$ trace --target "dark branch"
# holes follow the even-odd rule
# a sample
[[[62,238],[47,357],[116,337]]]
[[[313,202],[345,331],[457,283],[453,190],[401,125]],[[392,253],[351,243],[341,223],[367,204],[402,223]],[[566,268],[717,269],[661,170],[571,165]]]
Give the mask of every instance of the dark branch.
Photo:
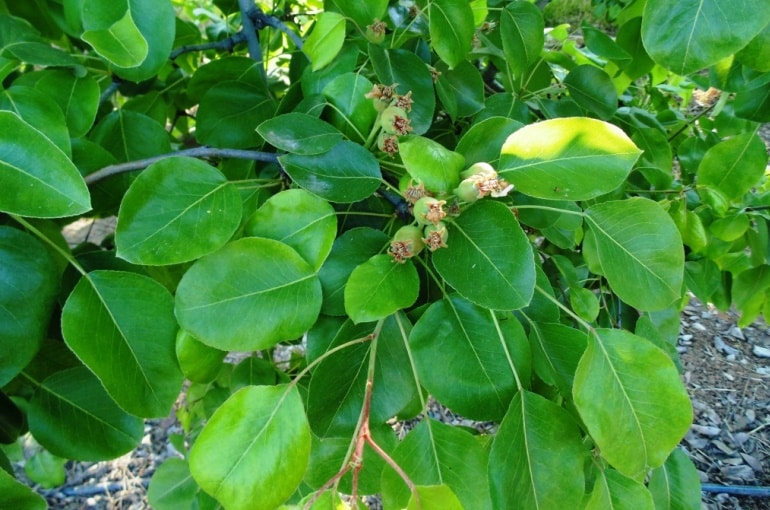
[[[246,41],[246,37],[244,32],[240,32],[220,41],[182,46],[172,51],[169,59],[174,60],[184,53],[196,51],[203,51],[212,49],[219,50],[232,51],[235,46]]]
[[[109,100],[112,95],[116,92],[122,83],[121,79],[114,75],[113,74],[112,81],[108,87],[104,90],[100,96],[100,104],[105,102]]]
[[[205,158],[213,157],[239,159],[246,159],[265,162],[278,162],[277,154],[258,151],[234,149],[224,149],[209,147],[195,147],[197,148],[188,149],[139,160],[107,166],[86,176],[84,180],[88,186],[108,177],[127,172],[142,169],[156,162],[173,157],[182,156]]]
[[[277,29],[285,33],[293,42],[298,49],[302,49],[303,45],[303,42],[299,35],[292,30],[278,18],[271,15],[267,15],[259,8],[255,6],[248,11],[248,16],[252,21],[257,29],[259,30],[267,26]]]

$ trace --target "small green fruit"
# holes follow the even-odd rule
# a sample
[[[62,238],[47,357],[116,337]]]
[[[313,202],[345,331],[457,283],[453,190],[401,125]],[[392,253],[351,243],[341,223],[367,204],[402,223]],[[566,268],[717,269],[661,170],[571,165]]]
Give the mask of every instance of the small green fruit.
[[[383,132],[387,134],[396,135],[405,135],[412,130],[406,111],[402,108],[395,106],[388,106],[382,113],[380,117],[380,125]]]
[[[413,208],[413,214],[415,218],[420,225],[437,224],[446,217],[446,213],[443,209],[443,205],[445,205],[446,201],[427,196],[418,199]]]
[[[408,225],[400,228],[395,234],[390,244],[388,252],[395,262],[404,263],[407,259],[415,256],[421,252],[425,245],[422,236],[422,230],[418,227],[412,225]]]

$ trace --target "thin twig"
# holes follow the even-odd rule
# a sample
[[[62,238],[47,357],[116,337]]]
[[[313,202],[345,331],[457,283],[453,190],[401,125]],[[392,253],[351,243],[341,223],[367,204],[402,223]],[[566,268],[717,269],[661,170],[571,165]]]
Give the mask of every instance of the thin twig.
[[[271,15],[267,15],[259,8],[255,6],[250,10],[248,12],[248,16],[258,29],[268,26],[279,30],[285,33],[294,43],[298,49],[302,49],[303,45],[303,42],[299,35],[292,30],[278,18]]]
[[[184,53],[199,51],[203,51],[212,49],[221,50],[232,51],[237,45],[246,41],[246,37],[245,32],[241,31],[229,37],[220,41],[182,46],[172,51],[169,58],[174,60]]]
[[[121,80],[117,76],[113,76],[112,81],[108,87],[104,90],[100,96],[99,104],[101,104],[109,100],[112,95],[118,90],[121,84]]]
[[[89,185],[111,176],[126,172],[142,169],[156,162],[173,157],[179,156],[183,156],[203,158],[214,157],[238,159],[246,159],[267,162],[278,162],[277,154],[251,150],[229,149],[223,149],[211,147],[198,147],[187,149],[152,157],[108,166],[101,169],[86,176],[84,180]]]
[[[242,25],[248,48],[250,57],[255,61],[261,63],[263,60],[262,51],[257,30],[253,20],[248,14],[254,7],[254,0],[238,0],[241,16]],[[262,79],[267,88],[267,75],[264,66],[260,65],[260,71]]]

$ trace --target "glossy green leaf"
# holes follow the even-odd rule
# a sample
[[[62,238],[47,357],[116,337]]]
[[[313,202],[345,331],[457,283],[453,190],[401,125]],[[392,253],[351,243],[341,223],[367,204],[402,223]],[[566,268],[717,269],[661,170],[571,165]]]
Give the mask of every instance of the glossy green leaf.
[[[449,487],[465,508],[481,510],[491,510],[492,506],[488,490],[489,483],[487,476],[488,453],[474,437],[464,430],[430,419],[426,419],[419,423],[402,441],[391,456],[415,484],[423,486],[443,484]],[[410,491],[399,476],[391,468],[386,468],[382,477],[382,487],[383,507],[388,508],[403,508],[409,503]]]
[[[643,128],[638,130],[633,134],[632,139],[637,146],[644,151],[636,168],[642,173],[649,183],[657,189],[669,189],[673,180],[673,157],[671,145],[669,144],[665,134],[659,130],[654,128]]]
[[[386,10],[388,4],[388,0],[369,0],[365,2],[358,0],[333,0],[333,4],[346,16],[350,18],[363,30],[368,25],[372,24],[375,18],[382,20],[385,18]]]
[[[429,3],[428,10],[431,45],[438,55],[449,67],[453,68],[463,62],[471,49],[471,45],[474,32],[474,18],[472,9],[467,0],[434,0]]]
[[[453,118],[460,117],[468,117],[474,115],[484,108],[484,83],[480,71],[470,61],[464,60],[453,69],[449,69],[443,62],[436,66],[440,74],[437,83],[437,93],[445,105],[449,102],[455,106]]]
[[[465,510],[463,506],[457,497],[448,486],[443,485],[419,486],[415,487],[416,494],[412,494],[407,505],[407,510]]]
[[[70,136],[74,138],[84,136],[90,129],[94,123],[99,103],[100,90],[96,81],[90,77],[77,77],[73,72],[62,70],[50,70],[36,83],[35,88],[54,100],[59,106],[63,112],[70,132]]]
[[[536,289],[530,302],[527,306],[517,311],[515,315],[523,318],[519,320],[529,322],[533,321],[545,323],[558,321],[560,316],[560,310],[553,299],[555,296],[547,275],[540,266],[535,264],[536,276]]]
[[[538,60],[544,44],[544,20],[540,9],[530,2],[509,2],[502,11],[500,19],[500,31],[502,39],[502,44],[507,63],[513,75],[520,78],[526,69]]]
[[[308,389],[307,412],[314,432],[320,437],[349,437],[354,431],[364,404],[368,364],[371,356],[375,355],[375,366],[370,415],[372,424],[385,422],[403,410],[412,400],[417,393],[415,381],[406,344],[410,326],[404,315],[390,317],[386,319],[375,342],[369,341],[351,346],[328,356],[315,369]],[[375,331],[376,323],[354,325],[347,320],[330,333],[326,351],[352,340],[364,338]],[[372,352],[376,345],[376,353]]]
[[[204,344],[184,330],[180,329],[176,337],[175,350],[177,359],[181,370],[185,377],[191,381],[197,383],[208,383],[214,380],[222,369],[222,364],[227,353],[226,351],[219,350]]]
[[[383,250],[390,240],[382,231],[363,227],[358,227],[345,232],[335,240],[330,253],[318,273],[324,296],[322,308],[322,313],[329,315],[344,315],[344,288],[351,273],[356,267]]]
[[[584,463],[588,453],[582,443],[579,430],[573,418],[563,409],[538,394],[523,391],[516,394],[492,444],[488,468],[492,498],[495,508],[537,508],[542,510],[572,508],[580,508],[584,490]]]
[[[71,148],[70,137],[62,111],[54,101],[43,93],[31,87],[25,86],[14,86],[0,93],[0,110],[7,110],[15,113],[25,122],[43,134],[69,157],[71,154]]]
[[[187,86],[187,92],[192,102],[199,102],[206,93],[218,83],[232,81],[246,83],[258,88],[264,96],[268,90],[261,85],[261,69],[263,64],[244,56],[231,55],[224,58],[220,58],[206,63],[196,69]]]
[[[273,510],[291,496],[299,485],[307,468],[310,451],[311,436],[301,399],[296,387],[281,385],[277,386],[253,386],[244,388],[233,394],[212,416],[197,439],[190,452],[190,470],[196,482],[226,508],[234,510]]]
[[[601,329],[589,339],[588,346],[577,368],[573,391],[575,403],[582,419],[604,458],[615,468],[626,476],[637,479],[649,470],[661,466],[687,431],[692,421],[692,409],[685,389],[674,364],[669,356],[647,340],[622,330]]]
[[[750,227],[750,222],[749,217],[745,214],[737,214],[727,217],[718,219],[712,222],[709,226],[709,232],[719,239],[728,242],[732,242],[742,237]]]
[[[343,140],[324,154],[310,156],[291,154],[279,157],[279,161],[288,175],[301,187],[331,202],[350,203],[362,200],[372,195],[379,188],[381,176],[379,164],[370,151],[355,143]]]
[[[450,193],[460,183],[460,172],[465,166],[465,158],[460,154],[449,150],[436,141],[420,136],[409,136],[399,140],[399,151],[407,171],[416,182],[422,182],[428,190],[438,194]]]
[[[741,317],[739,323],[742,327],[748,326],[759,314],[765,302],[765,295],[770,287],[770,266],[764,263],[763,265],[740,272],[733,280],[732,285],[732,299],[734,304],[741,312]]]
[[[615,41],[619,47],[632,57],[630,62],[626,62],[621,65],[624,74],[633,80],[637,79],[651,71],[655,64],[648,54],[642,42],[641,34],[642,18],[639,15],[623,23],[618,29]]]
[[[312,70],[316,71],[323,68],[332,62],[342,48],[345,37],[346,21],[344,17],[338,13],[326,11],[319,15],[311,33],[304,42],[303,51],[311,61]]]
[[[525,126],[511,135],[502,147],[499,174],[514,185],[522,193],[540,198],[555,200],[585,200],[596,197],[614,190],[624,182],[641,152],[622,130],[615,126],[598,120],[585,118],[558,118]]]
[[[764,144],[759,137],[752,133],[745,133],[726,140],[710,148],[706,153],[698,168],[697,176],[699,185],[712,186],[720,191],[731,199],[739,198],[753,187],[764,174],[765,169],[768,159]]]
[[[683,279],[684,259],[681,237],[673,221],[658,204],[648,199],[638,197],[622,201],[605,202],[589,207],[585,212],[585,218],[588,228],[583,248],[587,256],[595,259],[600,267],[596,268],[606,277],[612,289],[623,301],[640,310],[649,311],[664,309],[681,296]]]
[[[242,211],[241,197],[237,189],[215,168],[200,160],[186,157],[173,157],[156,162],[144,170],[131,185],[121,204],[116,232],[117,256],[137,265],[169,265],[190,261],[219,249],[230,239],[240,224]]]
[[[261,139],[255,128],[263,122],[271,118],[275,111],[275,103],[258,88],[250,83],[235,81],[225,81],[217,84],[208,90],[201,99],[198,109],[195,136],[200,143],[217,147],[246,149],[260,145]]]
[[[696,510],[702,507],[700,498],[701,488],[699,474],[692,461],[682,449],[676,448],[671,454],[664,464],[653,471],[650,477],[648,487],[653,499],[656,510]]]
[[[308,155],[320,154],[329,150],[343,138],[342,134],[335,128],[326,122],[307,114],[294,112],[274,117],[264,122],[257,127],[257,131],[268,143],[281,150],[295,154]]]
[[[410,260],[403,263],[397,263],[388,255],[383,254],[374,256],[354,269],[349,278],[344,290],[345,311],[355,323],[379,320],[397,311],[411,306],[417,300],[419,289],[419,279],[416,268]]]
[[[178,396],[182,383],[182,376],[177,363],[174,347],[177,325],[173,315],[173,298],[163,286],[154,280],[137,274],[117,271],[95,271],[80,280],[68,298],[62,311],[62,332],[67,345],[99,379],[112,398],[127,412],[142,417],[165,417]]]
[[[142,159],[171,152],[171,146],[168,134],[162,126],[146,115],[128,110],[120,109],[111,113],[101,120],[91,133],[90,138],[108,151],[119,161],[124,162]]]
[[[188,462],[184,459],[171,457],[165,460],[154,472],[147,491],[148,503],[156,510],[175,510],[183,508],[191,508],[200,489],[190,473]]]
[[[171,2],[152,0],[123,0],[112,3],[105,3],[98,0],[83,0],[81,9],[84,32],[82,38],[94,47],[96,52],[112,63],[116,74],[127,81],[139,82],[151,78],[165,65],[173,45],[175,33],[175,13]]]
[[[586,64],[571,69],[564,82],[573,100],[584,109],[596,115],[599,119],[608,120],[613,116],[618,107],[618,97],[610,76],[604,71],[592,65]]]
[[[535,372],[544,382],[556,386],[563,395],[571,396],[575,373],[579,362],[587,346],[587,334],[583,332],[565,325],[556,323],[537,324],[530,324],[530,333],[529,337],[533,356],[533,365]]]
[[[338,76],[325,85],[322,92],[328,103],[334,107],[329,110],[329,120],[351,140],[360,143],[364,143],[377,117],[377,113],[372,104],[372,100],[364,96],[373,89],[373,84],[366,78],[357,73],[350,72]]]
[[[735,109],[736,116],[746,119],[759,122],[770,122],[770,84],[766,84],[760,87],[737,93],[733,104]]]
[[[569,297],[571,306],[574,312],[583,319],[589,322],[595,321],[600,311],[600,305],[598,297],[592,290],[580,287],[570,288]]]
[[[36,440],[49,451],[61,457],[84,461],[98,461],[116,458],[138,447],[144,433],[143,420],[125,412],[110,398],[99,380],[86,367],[77,367],[55,373],[42,382],[30,403],[28,413],[29,428]]]
[[[528,305],[534,292],[535,272],[533,253],[529,242],[512,212],[500,202],[482,200],[466,210],[449,227],[449,239],[448,248],[433,252],[433,262],[438,273],[463,297],[481,306],[495,310],[512,310]]]
[[[83,15],[82,19],[85,30],[81,36],[84,41],[91,45],[98,54],[113,64],[120,67],[136,67],[143,63],[148,54],[148,43],[134,21],[130,0],[109,4],[100,4],[95,1],[85,0],[82,10]]]
[[[525,331],[514,317],[498,318],[494,312],[477,306],[455,295],[434,303],[425,311],[415,325],[409,338],[415,365],[421,383],[434,398],[454,411],[468,418],[479,420],[501,420],[518,388],[517,382],[527,387],[531,373],[531,355]]]
[[[292,248],[278,241],[261,238],[244,238],[230,243],[218,251],[200,259],[185,273],[177,288],[175,312],[180,325],[203,343],[221,350],[247,351],[268,348],[279,342],[299,337],[316,321],[321,305],[321,291],[320,284],[311,266]]]
[[[277,369],[270,360],[263,359],[252,355],[241,362],[234,368],[230,377],[230,387],[233,392],[245,386],[258,385],[275,385],[284,374]]]
[[[0,226],[0,387],[4,386],[24,369],[37,353],[46,335],[52,309],[58,294],[59,274],[55,260],[40,241],[25,232],[6,226]]]
[[[248,221],[244,228],[244,233],[249,236],[263,237],[280,241],[293,248],[317,271],[321,266],[331,250],[337,231],[337,221],[335,211],[328,202],[309,192],[301,189],[289,189],[274,195],[264,203]]]
[[[647,50],[654,61],[680,75],[689,74],[716,63],[742,49],[770,22],[770,4],[762,0],[735,0],[727,10],[721,0],[648,0],[645,6],[642,24],[642,39]]]
[[[0,170],[3,174],[3,185],[0,191],[0,211],[24,216],[53,218],[71,216],[86,212],[91,208],[88,190],[79,172],[64,152],[57,148],[43,132],[37,130],[14,113],[0,110]]]
[[[489,117],[473,125],[462,137],[454,150],[464,156],[466,167],[478,162],[486,162],[496,167],[500,156],[500,148],[511,134],[523,126],[520,122],[506,117]]]
[[[766,72],[770,71],[770,23],[758,34],[742,49],[736,55],[736,60],[753,69],[760,72]]]
[[[0,61],[5,65],[0,65],[0,68],[7,67],[15,68],[18,64],[15,60],[21,61],[36,66],[70,66],[75,67],[79,65],[78,61],[67,53],[59,49],[55,48],[44,39],[36,28],[32,27],[26,19],[7,14],[7,9],[0,16]],[[6,69],[0,73],[4,77],[10,70]]]
[[[643,484],[624,476],[615,470],[609,469],[598,473],[593,489],[585,507],[586,510],[654,510],[654,506],[651,494]]]
[[[623,67],[623,64],[628,63],[633,57],[621,47],[606,33],[600,29],[590,25],[584,21],[581,26],[585,41],[586,46],[591,52],[604,59],[612,61]]]
[[[0,468],[0,507],[12,509],[35,510],[46,510],[48,506],[44,498],[22,483],[16,480],[13,476]]]
[[[387,50],[377,45],[369,45],[369,55],[375,72],[380,83],[386,85],[397,84],[396,90],[398,94],[404,95],[411,91],[413,102],[412,109],[409,113],[409,118],[414,135],[421,135],[428,131],[433,122],[433,118],[435,107],[435,90],[431,73],[427,65],[415,53],[402,49]]]
[[[56,456],[46,450],[42,450],[35,453],[24,462],[24,471],[28,478],[43,489],[50,489],[64,484],[66,477],[66,473],[64,465],[68,460]]]

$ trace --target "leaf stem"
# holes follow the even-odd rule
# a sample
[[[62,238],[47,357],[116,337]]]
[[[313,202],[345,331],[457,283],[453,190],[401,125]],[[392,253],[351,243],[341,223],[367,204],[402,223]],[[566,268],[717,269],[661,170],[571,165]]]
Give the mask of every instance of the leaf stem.
[[[552,302],[561,309],[574,320],[588,331],[590,332],[595,331],[593,327],[569,308],[554,297],[549,294],[543,289],[539,286],[535,284],[535,290]]]
[[[9,216],[22,225],[37,236],[42,241],[49,245],[58,253],[83,276],[87,276],[87,271],[80,265],[70,251],[64,249],[50,239],[42,232],[22,217],[12,214]]]
[[[237,149],[217,148],[204,146],[202,147],[197,147],[128,162],[110,165],[88,175],[84,179],[86,184],[90,185],[104,179],[118,174],[132,171],[142,169],[156,162],[173,157],[183,156],[203,158],[216,157],[238,159],[248,159],[258,161],[273,163],[278,162],[278,154],[259,151]]]

